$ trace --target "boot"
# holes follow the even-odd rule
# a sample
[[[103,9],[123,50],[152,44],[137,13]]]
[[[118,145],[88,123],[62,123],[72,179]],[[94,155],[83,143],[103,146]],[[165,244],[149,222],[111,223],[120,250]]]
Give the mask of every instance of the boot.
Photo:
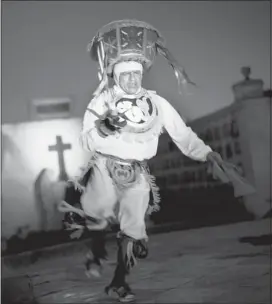
[[[92,231],[91,234],[91,241],[90,248],[91,250],[87,253],[86,258],[85,265],[86,271],[85,269],[85,274],[89,277],[93,276],[94,277],[99,277],[102,275],[103,265],[103,260],[107,259],[106,243],[105,236],[105,231]]]
[[[135,296],[125,279],[127,274],[129,274],[131,269],[136,263],[133,259],[130,262],[130,254],[128,257],[129,250],[133,245],[133,240],[123,235],[119,234],[117,238],[118,249],[117,258],[117,266],[114,273],[114,276],[111,282],[105,289],[106,294],[110,296],[117,297],[120,302],[129,302],[134,300]],[[134,261],[134,263],[131,262]]]
[[[111,297],[114,298],[116,298],[121,302],[125,303],[133,301],[135,299],[135,295],[127,283],[124,283],[120,286],[116,286],[110,285],[105,288],[105,293]]]

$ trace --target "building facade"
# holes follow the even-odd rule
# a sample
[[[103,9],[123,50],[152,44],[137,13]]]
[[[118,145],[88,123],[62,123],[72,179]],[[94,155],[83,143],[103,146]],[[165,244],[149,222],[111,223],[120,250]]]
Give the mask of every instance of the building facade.
[[[270,125],[271,109],[271,94],[263,89],[263,81],[259,79],[249,79],[250,68],[242,68],[242,72],[245,77],[243,81],[233,85],[234,102],[229,106],[199,119],[187,123],[198,135],[202,139],[216,151],[220,153],[223,159],[236,165],[241,175],[251,182],[256,189],[256,194],[235,199],[232,187],[223,184],[212,177],[208,172],[207,164],[192,160],[183,155],[168,135],[164,133],[161,137],[158,150],[158,155],[150,161],[151,172],[155,175],[162,194],[162,208],[159,214],[154,216],[154,221],[187,220],[189,214],[191,218],[197,219],[202,217],[211,218],[215,221],[224,220],[229,221],[244,220],[263,217],[270,209],[270,174],[270,151],[271,129]],[[170,209],[178,211],[171,214]]]

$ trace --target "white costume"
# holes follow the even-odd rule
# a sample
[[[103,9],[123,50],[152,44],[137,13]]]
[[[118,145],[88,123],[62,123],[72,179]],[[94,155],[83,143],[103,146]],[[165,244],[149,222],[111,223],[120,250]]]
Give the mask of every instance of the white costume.
[[[119,163],[126,164],[125,160],[129,160],[128,165],[133,160],[141,162],[150,159],[156,155],[157,151],[159,136],[164,128],[178,147],[186,156],[199,161],[206,161],[206,156],[211,150],[183,121],[179,114],[176,111],[165,99],[153,92],[142,89],[136,96],[127,95],[118,87],[114,85],[114,88],[104,92],[98,97],[93,99],[89,104],[85,113],[81,138],[84,149],[94,152],[98,152],[97,159],[92,182],[87,185],[86,192],[82,195],[81,200],[82,206],[87,215],[95,218],[114,217],[115,207],[118,200],[120,202],[118,218],[121,225],[121,230],[127,235],[136,239],[142,239],[146,237],[145,226],[144,221],[149,202],[149,196],[150,186],[144,174],[139,174],[137,178],[124,190],[118,192],[118,187],[112,181],[110,168],[106,164],[109,155],[120,159]],[[104,138],[99,134],[95,122],[98,118],[94,113],[103,116],[109,108],[118,113],[125,113],[125,119],[127,119],[127,126],[122,129],[117,133]]]
[[[186,85],[191,83],[182,67],[178,64],[165,46],[162,36],[154,27],[144,22],[133,20],[123,20],[113,22],[100,29],[92,41],[89,49],[91,57],[100,64],[98,75],[100,83],[84,115],[83,126],[80,138],[82,147],[92,154],[92,158],[81,179],[74,183],[77,187],[83,186],[84,190],[79,196],[78,192],[74,197],[80,197],[80,202],[83,210],[77,210],[65,202],[62,211],[66,212],[71,211],[76,212],[86,220],[91,219],[97,226],[84,224],[91,230],[103,229],[113,219],[120,223],[120,232],[117,237],[118,255],[116,270],[112,281],[106,289],[107,294],[112,290],[117,292],[120,300],[128,302],[133,298],[133,294],[125,280],[126,276],[134,265],[136,260],[146,257],[148,252],[145,219],[146,214],[158,210],[160,199],[154,177],[149,172],[147,161],[156,155],[158,146],[159,135],[164,131],[168,133],[181,152],[194,160],[205,161],[212,150],[188,127],[173,107],[163,98],[152,91],[145,90],[137,83],[134,95],[124,87],[124,83],[128,85],[127,75],[138,75],[133,81],[141,81],[141,74],[149,70],[157,54],[161,55],[166,58],[174,70],[179,85]],[[96,231],[93,235],[90,255],[87,259],[86,266],[88,272],[92,271],[95,266],[101,267],[101,261],[106,257],[105,239],[100,232]],[[110,88],[108,84],[110,78],[114,79],[115,85]]]

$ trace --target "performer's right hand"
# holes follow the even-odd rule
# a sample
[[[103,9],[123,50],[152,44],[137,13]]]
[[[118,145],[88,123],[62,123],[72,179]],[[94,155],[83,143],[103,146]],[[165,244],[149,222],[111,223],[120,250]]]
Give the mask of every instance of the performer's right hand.
[[[122,117],[115,115],[108,115],[105,119],[96,121],[96,125],[99,133],[101,137],[106,137],[109,135],[113,135],[119,130],[125,126],[126,126],[126,120],[122,119]]]

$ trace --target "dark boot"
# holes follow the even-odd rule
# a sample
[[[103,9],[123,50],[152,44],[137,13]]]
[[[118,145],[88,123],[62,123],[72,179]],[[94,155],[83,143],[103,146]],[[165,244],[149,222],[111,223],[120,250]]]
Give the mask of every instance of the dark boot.
[[[122,286],[117,287],[117,286],[110,285],[105,288],[105,290],[106,294],[113,298],[117,298],[119,301],[124,303],[133,301],[135,299],[135,295],[131,290],[131,289],[127,283],[123,283]]]
[[[105,236],[106,232],[104,231],[92,231],[91,234],[91,238],[90,251],[87,253],[86,258],[85,264],[86,270],[85,272],[88,277],[94,276],[95,277],[100,277],[102,272],[102,262],[107,258],[106,243]]]
[[[127,275],[129,274],[131,269],[135,266],[137,262],[135,254],[135,244],[138,242],[133,239],[128,237],[123,234],[119,233],[117,237],[118,250],[117,259],[117,265],[114,274],[114,276],[109,286],[105,287],[105,292],[109,295],[114,295],[118,297],[119,301],[124,302],[129,302],[134,300],[135,296],[131,289],[125,280]]]

